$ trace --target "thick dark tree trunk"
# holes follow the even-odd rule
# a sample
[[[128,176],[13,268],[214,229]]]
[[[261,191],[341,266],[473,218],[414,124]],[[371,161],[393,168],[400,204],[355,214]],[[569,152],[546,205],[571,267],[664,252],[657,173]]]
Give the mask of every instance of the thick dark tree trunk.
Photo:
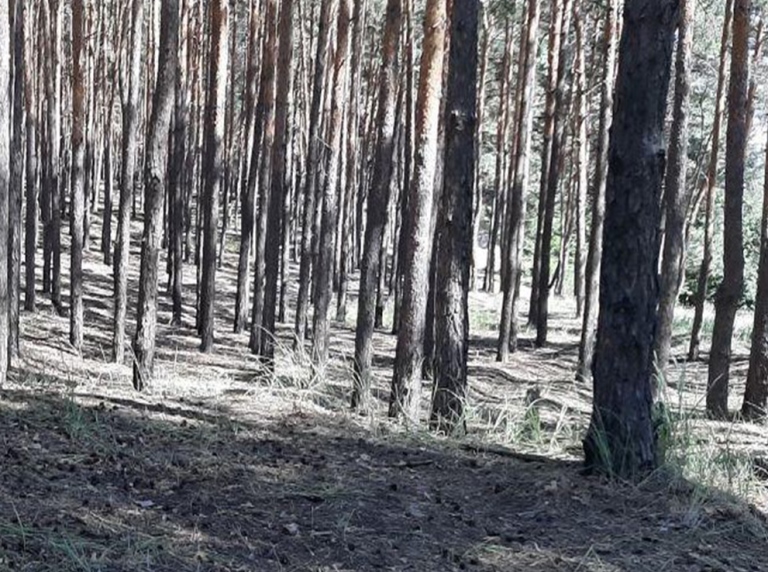
[[[733,40],[730,83],[728,96],[729,114],[726,138],[726,171],[723,264],[723,280],[718,289],[715,300],[715,316],[709,366],[706,406],[708,415],[722,420],[728,416],[728,397],[732,339],[734,322],[742,294],[744,279],[743,220],[744,169],[747,139],[747,95],[749,72],[750,0],[735,0],[733,11]]]
[[[371,388],[374,324],[376,293],[380,268],[379,258],[384,232],[387,222],[387,211],[390,195],[390,184],[394,146],[395,113],[398,71],[398,49],[403,0],[387,0],[384,36],[382,43],[382,59],[378,84],[378,107],[376,119],[377,141],[374,159],[372,180],[368,195],[368,204],[364,245],[361,264],[360,286],[355,344],[355,375],[352,402],[352,407],[365,411],[369,406]]]
[[[133,343],[135,359],[133,370],[133,386],[139,392],[153,379],[154,361],[157,331],[157,305],[159,258],[161,243],[163,197],[165,193],[171,118],[174,110],[179,39],[179,0],[164,0],[162,4],[158,68],[158,74],[153,97],[151,116],[149,122],[144,173],[144,221],[136,334]]]
[[[609,155],[599,320],[593,369],[594,399],[591,423],[584,444],[586,464],[589,469],[624,478],[635,478],[654,469],[658,462],[652,416],[653,348],[658,298],[658,227],[660,219],[660,198],[664,169],[663,133],[678,6],[677,0],[627,0],[624,11],[625,22],[621,41],[616,91],[616,103]]]
[[[430,424],[432,428],[448,433],[466,430],[464,411],[467,392],[467,369],[469,333],[468,302],[472,240],[472,212],[475,157],[473,152],[477,103],[478,20],[479,4],[478,0],[467,0],[454,3],[451,19],[451,42],[447,90],[444,183],[438,224],[442,230],[438,247],[435,324],[436,342],[434,369],[434,389]]]

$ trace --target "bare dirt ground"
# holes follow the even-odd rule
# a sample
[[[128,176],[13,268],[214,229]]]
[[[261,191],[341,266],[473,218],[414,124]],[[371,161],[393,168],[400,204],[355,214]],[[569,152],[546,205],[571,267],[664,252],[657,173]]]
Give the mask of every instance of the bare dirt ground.
[[[493,362],[499,297],[472,295],[471,398],[466,439],[448,439],[389,423],[383,415],[394,352],[394,336],[377,333],[377,412],[365,418],[348,412],[354,312],[334,328],[334,359],[326,379],[311,379],[301,357],[290,351],[290,326],[282,327],[277,375],[265,376],[247,350],[247,335],[232,334],[235,245],[231,243],[218,278],[218,336],[215,354],[200,355],[194,331],[194,271],[187,272],[185,325],[171,328],[169,300],[162,296],[158,377],[144,395],[131,391],[129,367],[110,364],[111,274],[93,248],[86,261],[87,345],[81,357],[67,345],[68,318],[56,316],[42,296],[38,315],[22,315],[22,355],[0,397],[0,570],[49,571],[452,571],[563,571],[768,571],[768,489],[755,459],[765,456],[768,444],[765,428],[754,425],[708,423],[701,414],[705,364],[683,364],[674,369],[665,390],[671,413],[670,467],[637,486],[582,475],[579,444],[590,409],[590,388],[573,382],[579,324],[568,300],[555,303],[552,344],[535,351],[526,332],[520,351],[504,366]],[[737,347],[736,378],[743,379],[744,345]],[[134,328],[136,274],[128,330]],[[740,386],[733,388],[735,409]]]

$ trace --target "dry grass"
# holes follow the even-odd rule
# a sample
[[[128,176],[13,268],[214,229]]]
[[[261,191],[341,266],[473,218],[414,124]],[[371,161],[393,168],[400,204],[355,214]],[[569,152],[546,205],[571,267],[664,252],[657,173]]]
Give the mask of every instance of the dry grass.
[[[314,377],[306,355],[291,351],[291,327],[280,329],[276,374],[268,374],[247,351],[247,335],[229,334],[233,308],[235,246],[231,243],[218,279],[218,334],[215,354],[198,353],[191,303],[181,328],[170,327],[168,299],[162,298],[157,377],[141,396],[131,390],[128,366],[110,365],[111,276],[93,253],[87,257],[87,345],[82,355],[75,355],[66,342],[68,322],[44,303],[38,315],[23,315],[23,354],[1,399],[3,470],[0,475],[0,569],[41,571],[320,570],[575,570],[768,570],[765,560],[767,489],[755,469],[754,459],[768,455],[764,426],[710,423],[702,416],[703,364],[682,364],[673,370],[666,388],[668,466],[638,486],[582,476],[580,443],[590,412],[590,388],[573,382],[579,324],[570,301],[554,300],[551,345],[539,351],[532,347],[532,332],[523,332],[521,349],[503,366],[493,360],[500,297],[473,293],[468,437],[457,441],[389,422],[384,415],[394,352],[394,336],[376,333],[375,410],[364,418],[349,412],[354,313],[333,329],[333,359],[324,377]],[[193,276],[187,272],[188,304],[194,295]],[[743,379],[743,363],[738,361],[735,378]],[[425,414],[430,386],[423,387]],[[130,286],[136,288],[135,263]]]

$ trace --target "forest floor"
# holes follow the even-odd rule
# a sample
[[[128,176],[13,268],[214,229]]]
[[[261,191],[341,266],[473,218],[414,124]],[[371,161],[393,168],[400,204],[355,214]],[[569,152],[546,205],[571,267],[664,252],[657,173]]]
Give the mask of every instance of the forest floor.
[[[533,350],[531,332],[524,332],[520,349],[505,366],[493,361],[500,297],[473,293],[468,437],[446,439],[389,422],[384,415],[396,339],[383,331],[376,334],[377,410],[365,418],[350,413],[347,404],[351,387],[354,311],[333,329],[333,363],[324,379],[310,378],[302,356],[290,352],[290,327],[283,326],[276,375],[265,376],[247,350],[247,335],[232,335],[235,245],[231,243],[218,276],[218,334],[215,354],[200,355],[194,331],[194,275],[188,270],[184,326],[171,328],[168,298],[162,297],[157,378],[144,394],[132,392],[129,367],[111,364],[111,273],[94,248],[86,257],[86,348],[77,356],[67,342],[68,318],[57,316],[41,294],[38,314],[22,314],[22,354],[0,396],[0,570],[47,571],[440,571],[463,570],[492,571],[749,571],[768,570],[768,475],[761,463],[768,455],[768,433],[757,425],[705,422],[702,413],[705,363],[676,365],[664,392],[672,419],[666,441],[668,466],[638,486],[583,475],[580,440],[588,422],[591,387],[573,382],[580,325],[569,300],[556,300],[549,346]],[[739,333],[734,378],[743,380],[748,334]],[[134,251],[129,331],[133,331],[138,250]],[[684,310],[678,322],[681,356],[688,317]],[[735,384],[733,408],[743,387]],[[430,387],[424,383],[425,409]]]

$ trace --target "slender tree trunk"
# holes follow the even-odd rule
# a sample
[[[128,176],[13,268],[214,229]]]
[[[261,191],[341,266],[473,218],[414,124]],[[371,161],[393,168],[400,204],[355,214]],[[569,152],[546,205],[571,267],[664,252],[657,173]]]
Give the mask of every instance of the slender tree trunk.
[[[209,9],[211,42],[204,129],[205,137],[203,204],[204,219],[200,308],[201,351],[206,352],[212,351],[215,333],[215,307],[216,239],[218,224],[219,197],[223,175],[224,134],[225,128],[225,108],[227,100],[228,32],[228,24],[229,0],[212,0]]]
[[[578,181],[576,183],[576,206],[575,210],[576,226],[576,247],[574,265],[574,291],[577,307],[577,318],[583,318],[585,287],[585,270],[586,258],[585,254],[586,236],[586,202],[588,194],[589,159],[589,142],[587,125],[589,120],[588,113],[587,78],[586,73],[584,27],[581,20],[582,16],[579,2],[574,2],[573,6],[574,12],[573,17],[576,36],[576,130],[575,134],[577,147],[575,155],[577,162]]]
[[[322,370],[327,362],[330,324],[329,319],[329,310],[332,298],[332,279],[334,264],[334,245],[337,228],[339,204],[339,167],[342,148],[342,133],[347,92],[347,79],[349,64],[350,32],[352,13],[352,0],[340,0],[337,27],[336,49],[333,79],[333,101],[330,122],[330,134],[329,139],[330,151],[324,188],[322,206],[323,217],[319,239],[319,253],[317,270],[317,292],[313,323],[314,358],[316,365]]]
[[[8,55],[12,52],[10,39],[11,25],[8,2],[0,2],[0,54],[6,54],[0,60],[0,116],[0,235],[8,237],[9,227],[9,195],[11,151],[10,147],[11,119],[11,59]],[[0,386],[5,385],[10,364],[9,341],[9,297],[8,278],[9,246],[7,240],[0,240]]]
[[[416,109],[415,154],[414,175],[408,193],[403,236],[404,271],[403,296],[388,414],[392,417],[401,416],[412,422],[418,422],[423,354],[426,304],[429,287],[429,263],[432,253],[432,226],[435,176],[438,148],[438,131],[442,94],[444,51],[448,13],[447,0],[429,0],[425,9],[424,32]]]
[[[499,74],[499,94],[498,117],[496,140],[495,173],[494,183],[495,193],[491,233],[489,244],[484,287],[485,291],[493,293],[495,289],[496,269],[496,250],[499,243],[499,238],[504,236],[504,232],[506,184],[505,178],[506,142],[508,132],[507,125],[509,121],[509,99],[511,62],[513,49],[513,27],[507,20],[505,36],[505,47]],[[502,244],[502,258],[505,251]]]
[[[378,88],[378,107],[376,119],[377,141],[374,157],[372,182],[368,194],[368,204],[362,260],[355,344],[355,374],[352,401],[353,409],[368,410],[371,394],[374,320],[376,292],[380,267],[379,256],[387,220],[387,206],[389,201],[394,145],[395,116],[398,70],[398,49],[402,10],[402,0],[387,0],[384,35],[382,42],[382,61],[379,73]]]
[[[52,57],[53,75],[53,99],[49,102],[56,115],[54,119],[51,134],[52,147],[51,160],[53,164],[52,171],[53,175],[50,188],[51,206],[51,229],[50,233],[51,247],[51,298],[54,307],[59,314],[64,314],[61,299],[61,198],[63,186],[62,165],[62,112],[63,104],[61,100],[62,87],[62,67],[61,60],[63,52],[62,39],[63,17],[63,4],[58,0],[54,0],[55,7],[51,8],[54,24],[54,39],[51,46],[53,53]]]
[[[758,279],[749,366],[747,377],[746,388],[742,409],[742,414],[746,420],[755,420],[765,418],[767,412],[766,407],[768,403],[768,160],[765,167],[765,174],[762,219],[761,224],[761,238],[760,257],[758,269]],[[766,143],[766,158],[768,158],[768,143]]]
[[[446,433],[466,432],[464,409],[467,393],[467,367],[469,339],[468,300],[471,255],[473,187],[475,163],[474,146],[477,99],[478,22],[479,2],[475,0],[454,3],[451,19],[451,39],[446,111],[446,135],[443,191],[438,224],[442,230],[438,247],[435,325],[436,339],[434,392],[430,420],[431,427]]]
[[[25,50],[24,3],[20,0],[14,0],[12,4],[13,8],[13,67],[12,90],[13,105],[12,120],[10,180],[9,201],[9,247],[10,251],[9,268],[9,350],[11,358],[19,355],[19,318],[21,285],[22,195],[24,179],[24,158],[23,137],[24,133],[25,61],[24,48]]]
[[[125,326],[127,310],[128,266],[129,259],[131,208],[137,159],[138,133],[138,111],[141,82],[141,65],[144,0],[132,0],[130,23],[130,34],[129,55],[130,63],[127,96],[123,106],[123,122],[118,229],[118,240],[114,263],[115,286],[114,291],[113,358],[116,363],[123,363],[126,341]]]
[[[713,255],[713,239],[715,231],[715,205],[722,123],[725,104],[725,91],[726,69],[733,12],[733,0],[726,0],[725,15],[722,31],[715,113],[713,124],[712,141],[712,148],[706,177],[705,208],[705,218],[702,261],[699,269],[696,289],[692,330],[688,354],[688,359],[692,361],[699,359],[699,352],[705,304],[708,296],[708,286]]]
[[[37,116],[35,80],[36,70],[34,58],[34,48],[33,19],[31,16],[28,20],[29,29],[26,35],[26,60],[24,65],[25,87],[26,122],[26,202],[25,225],[25,311],[36,312],[36,252],[38,240],[38,201],[39,191],[37,174],[38,166],[38,137],[39,117]]]
[[[658,227],[660,219],[660,199],[664,168],[664,155],[661,151],[678,4],[676,0],[627,0],[624,10],[625,23],[621,43],[616,91],[616,106],[609,153],[610,159],[606,196],[605,239],[601,277],[600,311],[594,363],[594,400],[591,424],[584,442],[586,464],[589,469],[624,478],[638,478],[655,469],[659,462],[652,418],[653,340],[658,299]]]
[[[618,0],[609,0],[606,9],[603,43],[605,57],[601,82],[601,94],[600,113],[595,172],[594,177],[590,238],[587,259],[585,282],[585,298],[577,375],[578,380],[587,381],[591,378],[592,365],[598,316],[598,302],[600,295],[601,260],[603,248],[603,232],[605,212],[605,200],[608,171],[610,132],[612,123],[614,79],[617,46],[616,41],[618,21]]]
[[[655,348],[657,367],[660,373],[665,377],[670,356],[674,311],[685,266],[685,223],[691,199],[691,192],[687,180],[688,146],[688,122],[692,47],[695,0],[682,0],[678,28],[674,104],[663,208],[666,214],[663,254],[660,277],[660,295],[658,315],[658,327],[655,340]]]
[[[323,154],[321,117],[327,72],[327,62],[331,41],[332,18],[336,5],[336,0],[322,0],[319,31],[317,40],[314,75],[309,120],[308,159],[306,166],[304,189],[304,208],[302,230],[301,256],[299,276],[299,288],[297,301],[294,345],[301,348],[305,340],[311,282],[311,266],[313,262],[313,248],[318,236],[313,232],[317,214],[316,198],[321,178],[321,166]]]
[[[264,124],[263,118],[268,86],[268,76],[275,72],[268,66],[262,66],[258,92],[256,97],[257,69],[258,19],[252,11],[249,27],[249,41],[245,111],[247,118],[246,130],[248,144],[247,149],[248,155],[247,168],[241,188],[241,227],[237,282],[234,332],[239,333],[244,331],[247,323],[249,303],[251,250],[256,212],[256,195],[258,168]],[[256,100],[256,107],[254,111],[254,100]]]
[[[542,237],[544,230],[547,207],[547,196],[549,188],[549,178],[552,171],[552,163],[557,163],[557,157],[553,157],[553,143],[558,106],[557,98],[559,79],[559,71],[563,22],[563,0],[551,0],[550,22],[548,46],[548,72],[542,150],[540,185],[532,278],[532,285],[528,317],[529,325],[535,325],[539,317],[540,288],[545,288],[549,285],[541,285]],[[539,330],[537,326],[537,339]]]
[[[518,124],[514,172],[510,196],[511,201],[505,240],[510,244],[506,250],[508,275],[503,281],[503,298],[499,339],[497,349],[497,361],[506,362],[510,351],[517,348],[517,286],[521,272],[521,254],[524,235],[525,203],[525,192],[531,123],[531,110],[535,77],[537,52],[539,17],[539,2],[531,0],[528,6],[528,17],[525,38],[525,57],[521,71],[524,75],[520,87],[520,104],[517,118]]]
[[[145,207],[136,334],[133,341],[135,360],[133,370],[133,386],[140,392],[153,378],[157,324],[157,303],[159,256],[161,244],[163,197],[165,193],[171,119],[174,110],[179,41],[179,0],[164,0],[162,4],[157,81],[156,80],[148,131],[144,177]]]
[[[750,0],[735,0],[733,18],[733,40],[730,83],[728,96],[729,114],[726,140],[726,176],[724,230],[723,269],[724,276],[715,297],[715,317],[708,375],[707,412],[712,418],[723,419],[728,416],[728,394],[733,326],[741,298],[744,279],[743,218],[744,168],[747,138],[747,94],[749,75],[749,62]]]
[[[346,202],[342,233],[340,278],[336,320],[343,323],[346,319],[347,309],[347,295],[350,270],[353,256],[354,214],[357,194],[362,192],[359,174],[360,164],[367,159],[358,149],[360,141],[359,133],[360,127],[360,102],[365,100],[361,97],[362,77],[362,63],[364,59],[364,33],[367,16],[368,0],[355,0],[353,18],[352,45],[349,93],[347,149],[345,185],[346,185],[345,197]]]
[[[479,62],[480,67],[478,79],[477,110],[476,127],[477,131],[474,143],[475,167],[473,186],[473,203],[472,236],[470,286],[470,290],[474,291],[477,285],[477,262],[474,254],[479,248],[479,238],[480,228],[485,212],[485,208],[483,200],[483,183],[479,166],[482,154],[483,136],[483,125],[485,117],[486,80],[489,56],[488,56],[492,31],[490,27],[486,8],[481,2],[479,20],[481,25],[482,45],[480,49]]]
[[[266,6],[266,15],[262,69],[263,103],[261,124],[263,129],[263,141],[261,145],[261,156],[258,161],[254,156],[251,163],[252,171],[251,176],[257,179],[259,185],[254,254],[254,279],[249,346],[252,353],[258,354],[262,351],[265,334],[264,329],[266,257],[268,216],[270,208],[272,162],[275,138],[275,69],[277,65],[277,29],[278,23],[277,2],[268,0]],[[258,165],[258,177],[255,169]]]
[[[291,66],[293,39],[293,0],[284,0],[280,13],[279,28],[279,52],[277,56],[277,86],[275,118],[275,152],[272,163],[271,184],[271,199],[269,205],[269,215],[266,231],[266,243],[270,245],[266,252],[266,275],[263,326],[264,334],[261,343],[260,353],[273,368],[274,360],[276,333],[276,318],[279,271],[281,251],[277,246],[281,241],[282,234],[288,232],[285,214],[286,201],[290,193],[289,172],[287,168],[289,135],[290,94],[292,82]],[[288,244],[282,239],[283,256]],[[284,265],[287,261],[284,255]]]
[[[540,198],[544,203],[539,255],[539,273],[536,309],[538,314],[535,320],[537,331],[535,343],[537,347],[542,347],[547,343],[548,327],[548,308],[549,304],[552,237],[557,196],[564,159],[565,135],[567,106],[566,101],[566,89],[567,69],[570,55],[567,43],[570,28],[571,0],[564,0],[562,10],[559,48],[556,85],[554,97],[555,101],[549,168],[546,191]],[[566,269],[562,268],[560,272],[564,273]]]
[[[86,56],[84,48],[85,18],[83,0],[73,0],[72,9],[72,64],[73,68],[72,89],[72,161],[71,196],[72,200],[71,211],[71,263],[70,278],[71,298],[70,321],[70,342],[78,353],[82,352],[83,340],[84,318],[83,295],[83,254],[86,174],[85,169],[85,156],[86,152],[85,135],[86,112],[85,105],[85,62]]]
[[[180,49],[175,91],[175,112],[173,134],[173,152],[170,162],[170,171],[168,179],[169,190],[171,243],[170,250],[172,281],[171,285],[172,305],[172,323],[177,326],[182,325],[183,303],[184,230],[185,215],[185,186],[184,167],[187,156],[191,151],[187,149],[188,129],[190,114],[190,92],[188,85],[190,44],[189,23],[189,0],[181,0],[180,30],[179,35]]]
[[[231,30],[229,34],[229,75],[228,80],[230,87],[227,97],[225,125],[224,174],[222,184],[223,188],[222,221],[219,237],[219,243],[217,264],[218,268],[222,268],[230,224],[231,196],[235,186],[233,173],[237,172],[237,163],[234,156],[235,126],[234,127],[236,82],[237,74],[237,52],[238,20],[236,2],[230,12],[230,24]]]

